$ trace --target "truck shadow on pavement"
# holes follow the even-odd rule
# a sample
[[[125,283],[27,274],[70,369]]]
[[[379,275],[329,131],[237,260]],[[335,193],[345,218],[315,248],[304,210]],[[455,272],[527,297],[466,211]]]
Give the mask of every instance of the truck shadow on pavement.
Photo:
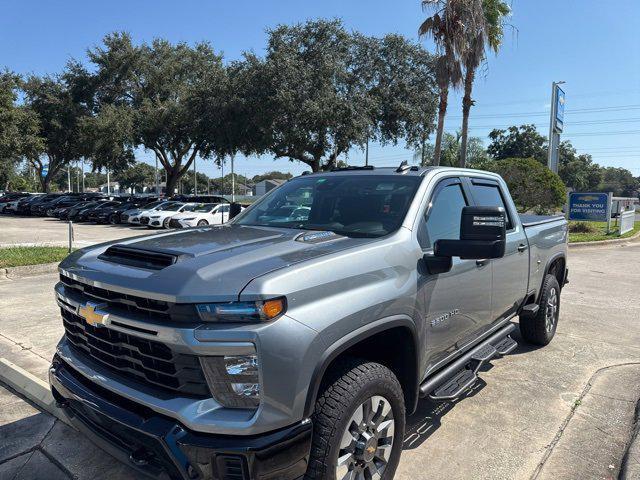
[[[403,449],[410,450],[418,447],[428,439],[441,425],[441,419],[460,402],[466,399],[474,396],[482,390],[487,384],[480,376],[475,384],[463,395],[457,399],[450,401],[434,401],[428,398],[420,399],[418,405],[416,412],[407,418],[406,428]],[[518,328],[511,335],[516,342],[518,342],[518,347],[512,352],[507,356],[524,354],[542,348],[541,346],[528,344],[524,342]],[[483,365],[480,369],[480,373],[488,371],[494,366],[489,362]],[[492,360],[495,361],[500,361],[500,357]]]
[[[424,443],[441,425],[441,419],[460,402],[465,399],[473,397],[486,386],[486,382],[480,377],[473,386],[463,395],[457,399],[450,401],[434,401],[427,398],[419,400],[416,412],[407,418],[405,437],[403,447],[404,450],[410,450],[418,447]],[[485,366],[481,371],[487,371]],[[487,368],[492,368],[488,364]]]

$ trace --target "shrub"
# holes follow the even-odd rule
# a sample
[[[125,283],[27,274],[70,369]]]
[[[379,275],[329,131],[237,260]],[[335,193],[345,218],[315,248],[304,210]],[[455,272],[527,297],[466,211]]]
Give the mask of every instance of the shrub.
[[[585,222],[569,222],[569,233],[594,233],[598,230],[594,226],[589,223]]]
[[[502,160],[495,161],[488,164],[486,169],[499,174],[504,178],[519,212],[535,211],[537,213],[551,213],[559,210],[566,200],[566,190],[564,184],[558,175],[533,158],[510,158]]]

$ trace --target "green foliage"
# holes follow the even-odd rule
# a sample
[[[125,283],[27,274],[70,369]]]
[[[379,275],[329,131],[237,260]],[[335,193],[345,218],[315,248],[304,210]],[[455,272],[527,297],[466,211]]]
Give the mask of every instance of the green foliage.
[[[442,141],[442,148],[441,152],[440,165],[445,166],[458,166],[461,146],[461,133],[459,132],[454,135],[445,131]],[[468,167],[473,168],[483,168],[485,164],[489,159],[481,138],[477,137],[472,137],[468,139],[467,150],[467,157]],[[424,152],[419,148],[414,154],[414,160],[424,166],[433,165],[434,159],[434,145],[428,142],[425,146]]]
[[[115,178],[116,177],[120,185],[121,189],[127,190],[131,189],[133,191],[142,190],[142,187],[148,185],[155,185],[155,168],[143,162],[138,162],[133,165],[120,171],[116,172]]]
[[[487,149],[488,154],[497,160],[509,158],[534,158],[543,165],[547,165],[547,157],[546,138],[538,133],[534,125],[521,125],[520,127],[512,126],[507,129],[495,129],[490,132],[489,137],[491,141]]]
[[[597,189],[602,192],[613,192],[615,196],[637,196],[640,189],[640,181],[638,178],[634,178],[632,174],[629,170],[623,168],[609,167],[601,169],[602,177],[601,181]]]
[[[586,154],[578,155],[575,149],[569,141],[565,141],[559,144],[559,159],[558,172],[565,185],[571,188],[575,191],[594,191],[598,188],[602,179],[602,174],[601,167],[592,161],[591,155]]]
[[[251,178],[251,182],[255,184],[267,179],[288,180],[294,176],[290,173],[286,173],[278,171],[272,171],[261,175],[256,175]]]
[[[501,175],[509,187],[510,192],[519,212],[535,211],[537,213],[545,213],[557,211],[565,202],[566,198],[565,186],[559,176],[532,158],[510,158],[489,163],[489,170]]]
[[[263,61],[255,57],[247,57],[255,73],[250,77],[260,85],[252,90],[261,96],[256,103],[261,106],[260,114],[264,127],[260,130],[267,134],[266,149],[276,156],[304,162],[315,171],[334,167],[339,156],[355,146],[363,147],[369,137],[384,143],[394,143],[403,137],[413,142],[422,137],[422,132],[431,129],[435,105],[434,83],[431,58],[421,47],[395,35],[377,39],[347,32],[340,21],[319,20],[291,26],[280,26],[270,31],[266,57]]]
[[[44,77],[30,76],[23,87],[26,98],[26,106],[38,117],[38,136],[42,138],[43,148],[42,155],[28,154],[27,158],[35,169],[40,179],[43,190],[49,192],[51,180],[70,162],[77,160],[81,155],[83,148],[80,132],[80,126],[82,119],[90,113],[84,105],[76,102],[69,84],[61,77]],[[48,164],[48,172],[46,176],[41,175],[44,163]]]
[[[192,47],[184,43],[172,44],[165,40],[157,39],[150,44],[134,46],[128,34],[120,33],[105,36],[104,46],[90,51],[88,56],[97,68],[97,101],[103,105],[114,105],[118,107],[105,123],[105,129],[116,137],[128,129],[127,121],[131,121],[132,143],[152,150],[167,173],[167,192],[173,192],[178,181],[188,170],[196,156],[207,158],[214,154],[218,147],[211,123],[210,112],[201,110],[207,105],[211,105],[211,98],[205,103],[201,95],[216,96],[214,104],[225,95],[224,88],[217,88],[226,84],[222,59],[207,43],[199,43]],[[118,121],[112,122],[120,114],[124,117]]]

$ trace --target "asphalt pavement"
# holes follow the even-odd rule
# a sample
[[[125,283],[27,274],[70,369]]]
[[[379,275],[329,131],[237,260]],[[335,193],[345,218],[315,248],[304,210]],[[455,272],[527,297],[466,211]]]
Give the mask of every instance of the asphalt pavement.
[[[539,349],[521,344],[514,353],[495,361],[480,374],[481,379],[470,394],[455,402],[434,403],[422,400],[418,412],[409,418],[404,450],[396,479],[560,479],[613,479],[618,477],[634,427],[635,410],[640,394],[640,301],[637,287],[640,283],[640,241],[629,244],[572,250],[569,257],[570,282],[562,293],[561,315],[556,337],[550,345]],[[49,415],[40,411],[6,388],[0,388],[0,480],[12,478],[108,478],[119,479],[136,478],[131,471],[89,443],[80,435]],[[56,274],[49,274],[18,279],[0,280],[0,356],[45,379],[51,356],[63,331],[53,296]],[[639,454],[632,449],[632,460]]]
[[[28,217],[18,217],[11,215],[0,215],[0,248],[18,245],[68,246],[68,223],[54,218]],[[126,224],[118,225],[101,225],[90,223],[73,223],[74,247],[81,247],[123,238],[162,232],[167,230],[151,230],[146,227]]]

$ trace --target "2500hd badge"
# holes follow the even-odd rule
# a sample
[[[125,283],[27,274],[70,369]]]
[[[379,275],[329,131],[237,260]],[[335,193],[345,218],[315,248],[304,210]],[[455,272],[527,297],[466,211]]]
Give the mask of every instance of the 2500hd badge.
[[[54,287],[65,330],[50,369],[50,385],[62,414],[92,441],[140,472],[155,478],[240,480],[259,479],[392,479],[401,458],[406,416],[414,411],[423,396],[437,401],[457,398],[475,383],[481,364],[511,352],[517,345],[511,336],[516,315],[525,342],[544,345],[553,339],[559,317],[561,291],[567,280],[567,223],[563,217],[519,216],[504,181],[496,174],[466,169],[404,166],[397,168],[357,167],[296,177],[271,191],[225,225],[188,228],[89,247],[74,252],[60,264],[60,282]]]

